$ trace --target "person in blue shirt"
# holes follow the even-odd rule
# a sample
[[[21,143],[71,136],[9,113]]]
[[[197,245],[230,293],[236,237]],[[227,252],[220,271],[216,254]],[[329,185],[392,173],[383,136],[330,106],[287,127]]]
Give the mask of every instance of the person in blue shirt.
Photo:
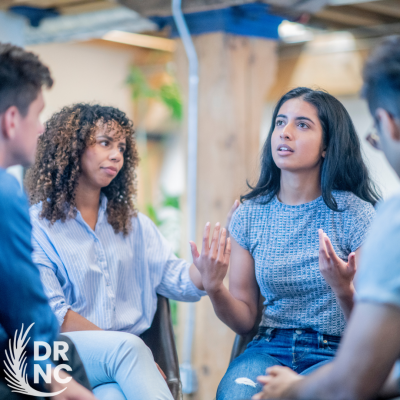
[[[261,170],[258,180],[242,198],[243,202],[233,216],[229,227],[232,243],[232,254],[229,273],[229,288],[224,285],[224,274],[215,275],[211,285],[206,287],[216,313],[221,320],[238,334],[248,334],[256,324],[260,292],[265,300],[258,332],[244,352],[232,361],[217,390],[216,400],[239,400],[248,398],[260,391],[262,387],[256,380],[269,366],[284,365],[300,374],[307,374],[333,359],[352,308],[355,289],[353,283],[358,258],[375,214],[374,206],[379,198],[362,157],[360,142],[348,112],[336,98],[324,91],[298,86],[280,97],[274,109],[269,132],[261,154]],[[332,241],[326,243],[330,252],[329,262],[322,263],[320,257],[325,231]],[[195,264],[200,268],[205,268],[201,261],[195,258]]]
[[[54,380],[54,368],[52,369],[53,377],[49,385],[35,385],[33,377],[33,363],[40,364],[44,372],[49,361],[34,361],[34,342],[41,341],[52,345],[59,333],[57,321],[49,305],[41,283],[39,271],[32,261],[31,228],[28,210],[28,201],[17,180],[6,172],[6,168],[19,164],[26,167],[33,163],[37,138],[43,131],[43,126],[39,119],[44,103],[42,92],[42,86],[52,87],[53,81],[47,67],[43,65],[35,55],[15,46],[0,43],[0,230],[0,281],[1,289],[0,312],[0,399],[8,399],[33,398],[11,392],[4,370],[6,357],[5,351],[9,349],[9,341],[14,338],[16,331],[21,332],[22,324],[25,330],[34,323],[29,332],[30,339],[25,347],[28,382],[33,389],[40,391],[58,392],[66,387],[66,391],[52,398],[59,400],[94,400],[93,394],[74,380],[65,385]],[[61,371],[59,376],[68,377],[65,372]]]
[[[362,252],[356,284],[357,290],[354,307],[339,350],[332,362],[307,377],[303,377],[286,368],[279,366],[268,369],[267,376],[259,377],[259,382],[264,385],[263,391],[253,397],[256,399],[310,399],[331,400],[335,399],[352,400],[363,400],[398,397],[400,393],[400,248],[400,195],[396,194],[378,206],[377,215]],[[382,151],[396,173],[400,178],[400,36],[396,35],[385,39],[373,52],[367,61],[364,70],[364,84],[362,92],[374,121],[374,126],[367,138],[375,148]],[[330,254],[325,253],[321,258],[328,259]]]
[[[135,169],[139,163],[132,123],[123,112],[115,108],[81,103],[66,107],[52,116],[46,124],[45,132],[39,137],[36,161],[27,174],[26,182],[32,206],[30,212],[33,228],[34,262],[38,265],[45,291],[63,333],[69,336],[77,347],[96,395],[101,399],[139,399],[151,397],[138,394],[142,388],[156,386],[154,381],[147,373],[150,367],[146,366],[133,377],[128,379],[128,373],[134,366],[129,357],[120,361],[118,368],[115,358],[108,359],[99,349],[114,349],[120,337],[144,355],[147,351],[138,347],[141,340],[137,337],[150,327],[157,307],[157,294],[181,301],[197,301],[204,295],[203,282],[208,276],[202,276],[195,266],[175,256],[170,247],[151,220],[137,211],[134,205],[135,187]],[[226,230],[222,229],[221,238],[218,244],[219,225],[214,231],[213,241],[202,261],[212,268],[228,268],[231,241],[226,241]],[[109,339],[103,342],[104,334]]]

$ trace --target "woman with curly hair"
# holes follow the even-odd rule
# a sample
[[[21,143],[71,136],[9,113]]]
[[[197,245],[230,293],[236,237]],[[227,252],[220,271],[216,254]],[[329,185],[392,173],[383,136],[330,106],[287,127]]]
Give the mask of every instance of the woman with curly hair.
[[[135,169],[139,163],[132,123],[123,112],[112,107],[84,104],[74,104],[53,115],[46,124],[45,132],[39,138],[35,164],[27,174],[26,182],[32,206],[30,210],[33,228],[34,259],[40,270],[45,291],[63,332],[73,340],[81,356],[95,393],[101,399],[169,399],[171,396],[157,369],[150,352],[138,336],[150,327],[157,306],[157,293],[176,300],[197,301],[205,294],[202,280],[207,281],[194,266],[176,257],[153,223],[135,209],[133,201],[135,194]],[[203,262],[209,267],[226,269],[229,261],[230,245],[229,238],[225,250],[226,234],[224,228],[218,245],[219,225],[214,233],[210,251],[201,255]]]

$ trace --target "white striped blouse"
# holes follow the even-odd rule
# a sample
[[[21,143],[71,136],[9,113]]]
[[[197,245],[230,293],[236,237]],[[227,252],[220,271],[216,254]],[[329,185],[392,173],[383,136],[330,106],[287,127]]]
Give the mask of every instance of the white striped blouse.
[[[78,210],[76,218],[50,225],[48,220],[39,218],[41,203],[34,205],[29,209],[33,228],[32,239],[34,250],[33,259],[39,268],[43,285],[51,307],[61,326],[67,311],[71,309],[103,329],[128,332],[138,335],[150,327],[156,310],[157,293],[172,299],[183,301],[198,301],[205,292],[198,290],[189,277],[189,263],[176,257],[172,252],[169,245],[149,218],[140,213],[132,219],[132,232],[124,238],[123,233],[115,234],[112,226],[108,223],[106,210],[107,200],[103,194],[95,231],[88,226]]]

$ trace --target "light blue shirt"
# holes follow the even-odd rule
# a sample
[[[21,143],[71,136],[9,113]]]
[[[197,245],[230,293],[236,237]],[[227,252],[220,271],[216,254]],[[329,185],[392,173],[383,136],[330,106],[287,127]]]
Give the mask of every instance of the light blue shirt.
[[[400,196],[398,194],[381,204],[378,210],[376,219],[374,222],[361,255],[359,270],[356,276],[357,291],[356,298],[357,301],[368,302],[392,305],[396,307],[400,308],[400,206]]]
[[[185,301],[198,301],[205,292],[198,290],[191,280],[189,274],[190,264],[176,257],[172,252],[169,245],[149,218],[139,213],[137,217],[132,218],[132,232],[124,237],[122,233],[116,234],[107,220],[107,199],[103,194],[98,215],[98,220],[94,231],[86,224],[78,210],[76,218],[71,218],[63,222],[59,220],[51,226],[47,219],[40,219],[41,203],[35,205],[30,208],[31,221],[33,226],[32,239],[34,251],[33,260],[38,265],[45,291],[52,309],[61,325],[67,311],[71,309],[103,329],[128,332],[139,335],[150,327],[156,310],[157,300],[157,293],[174,300]]]
[[[400,201],[400,195],[397,194],[379,206],[376,218],[372,226],[361,255],[359,269],[356,276],[357,289],[356,298],[357,303],[362,302],[392,306],[396,307],[400,309]],[[395,364],[394,376],[398,383],[400,389],[400,358]],[[392,334],[397,335],[397,331]]]

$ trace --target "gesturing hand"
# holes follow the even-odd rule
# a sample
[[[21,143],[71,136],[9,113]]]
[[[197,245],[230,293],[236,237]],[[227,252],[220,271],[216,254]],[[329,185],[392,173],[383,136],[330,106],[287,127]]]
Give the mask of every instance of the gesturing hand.
[[[207,223],[204,230],[202,250],[200,255],[194,242],[190,242],[191,250],[194,264],[200,272],[204,289],[209,293],[217,291],[221,286],[228,269],[231,250],[230,238],[226,239],[226,229],[223,228],[219,239],[220,225],[218,222],[214,229],[211,244],[209,246],[210,223]]]
[[[288,389],[296,382],[303,378],[288,367],[275,366],[267,369],[268,375],[264,376],[260,376],[256,379],[264,386],[262,392],[258,393],[252,397],[253,400],[266,399],[275,399],[285,397],[290,398],[290,394],[288,397]]]
[[[322,229],[319,229],[319,266],[321,273],[326,281],[337,295],[341,295],[350,293],[354,291],[353,283],[353,279],[356,272],[355,254],[354,252],[350,253],[347,263],[338,257],[335,252],[328,236],[324,233]]]

